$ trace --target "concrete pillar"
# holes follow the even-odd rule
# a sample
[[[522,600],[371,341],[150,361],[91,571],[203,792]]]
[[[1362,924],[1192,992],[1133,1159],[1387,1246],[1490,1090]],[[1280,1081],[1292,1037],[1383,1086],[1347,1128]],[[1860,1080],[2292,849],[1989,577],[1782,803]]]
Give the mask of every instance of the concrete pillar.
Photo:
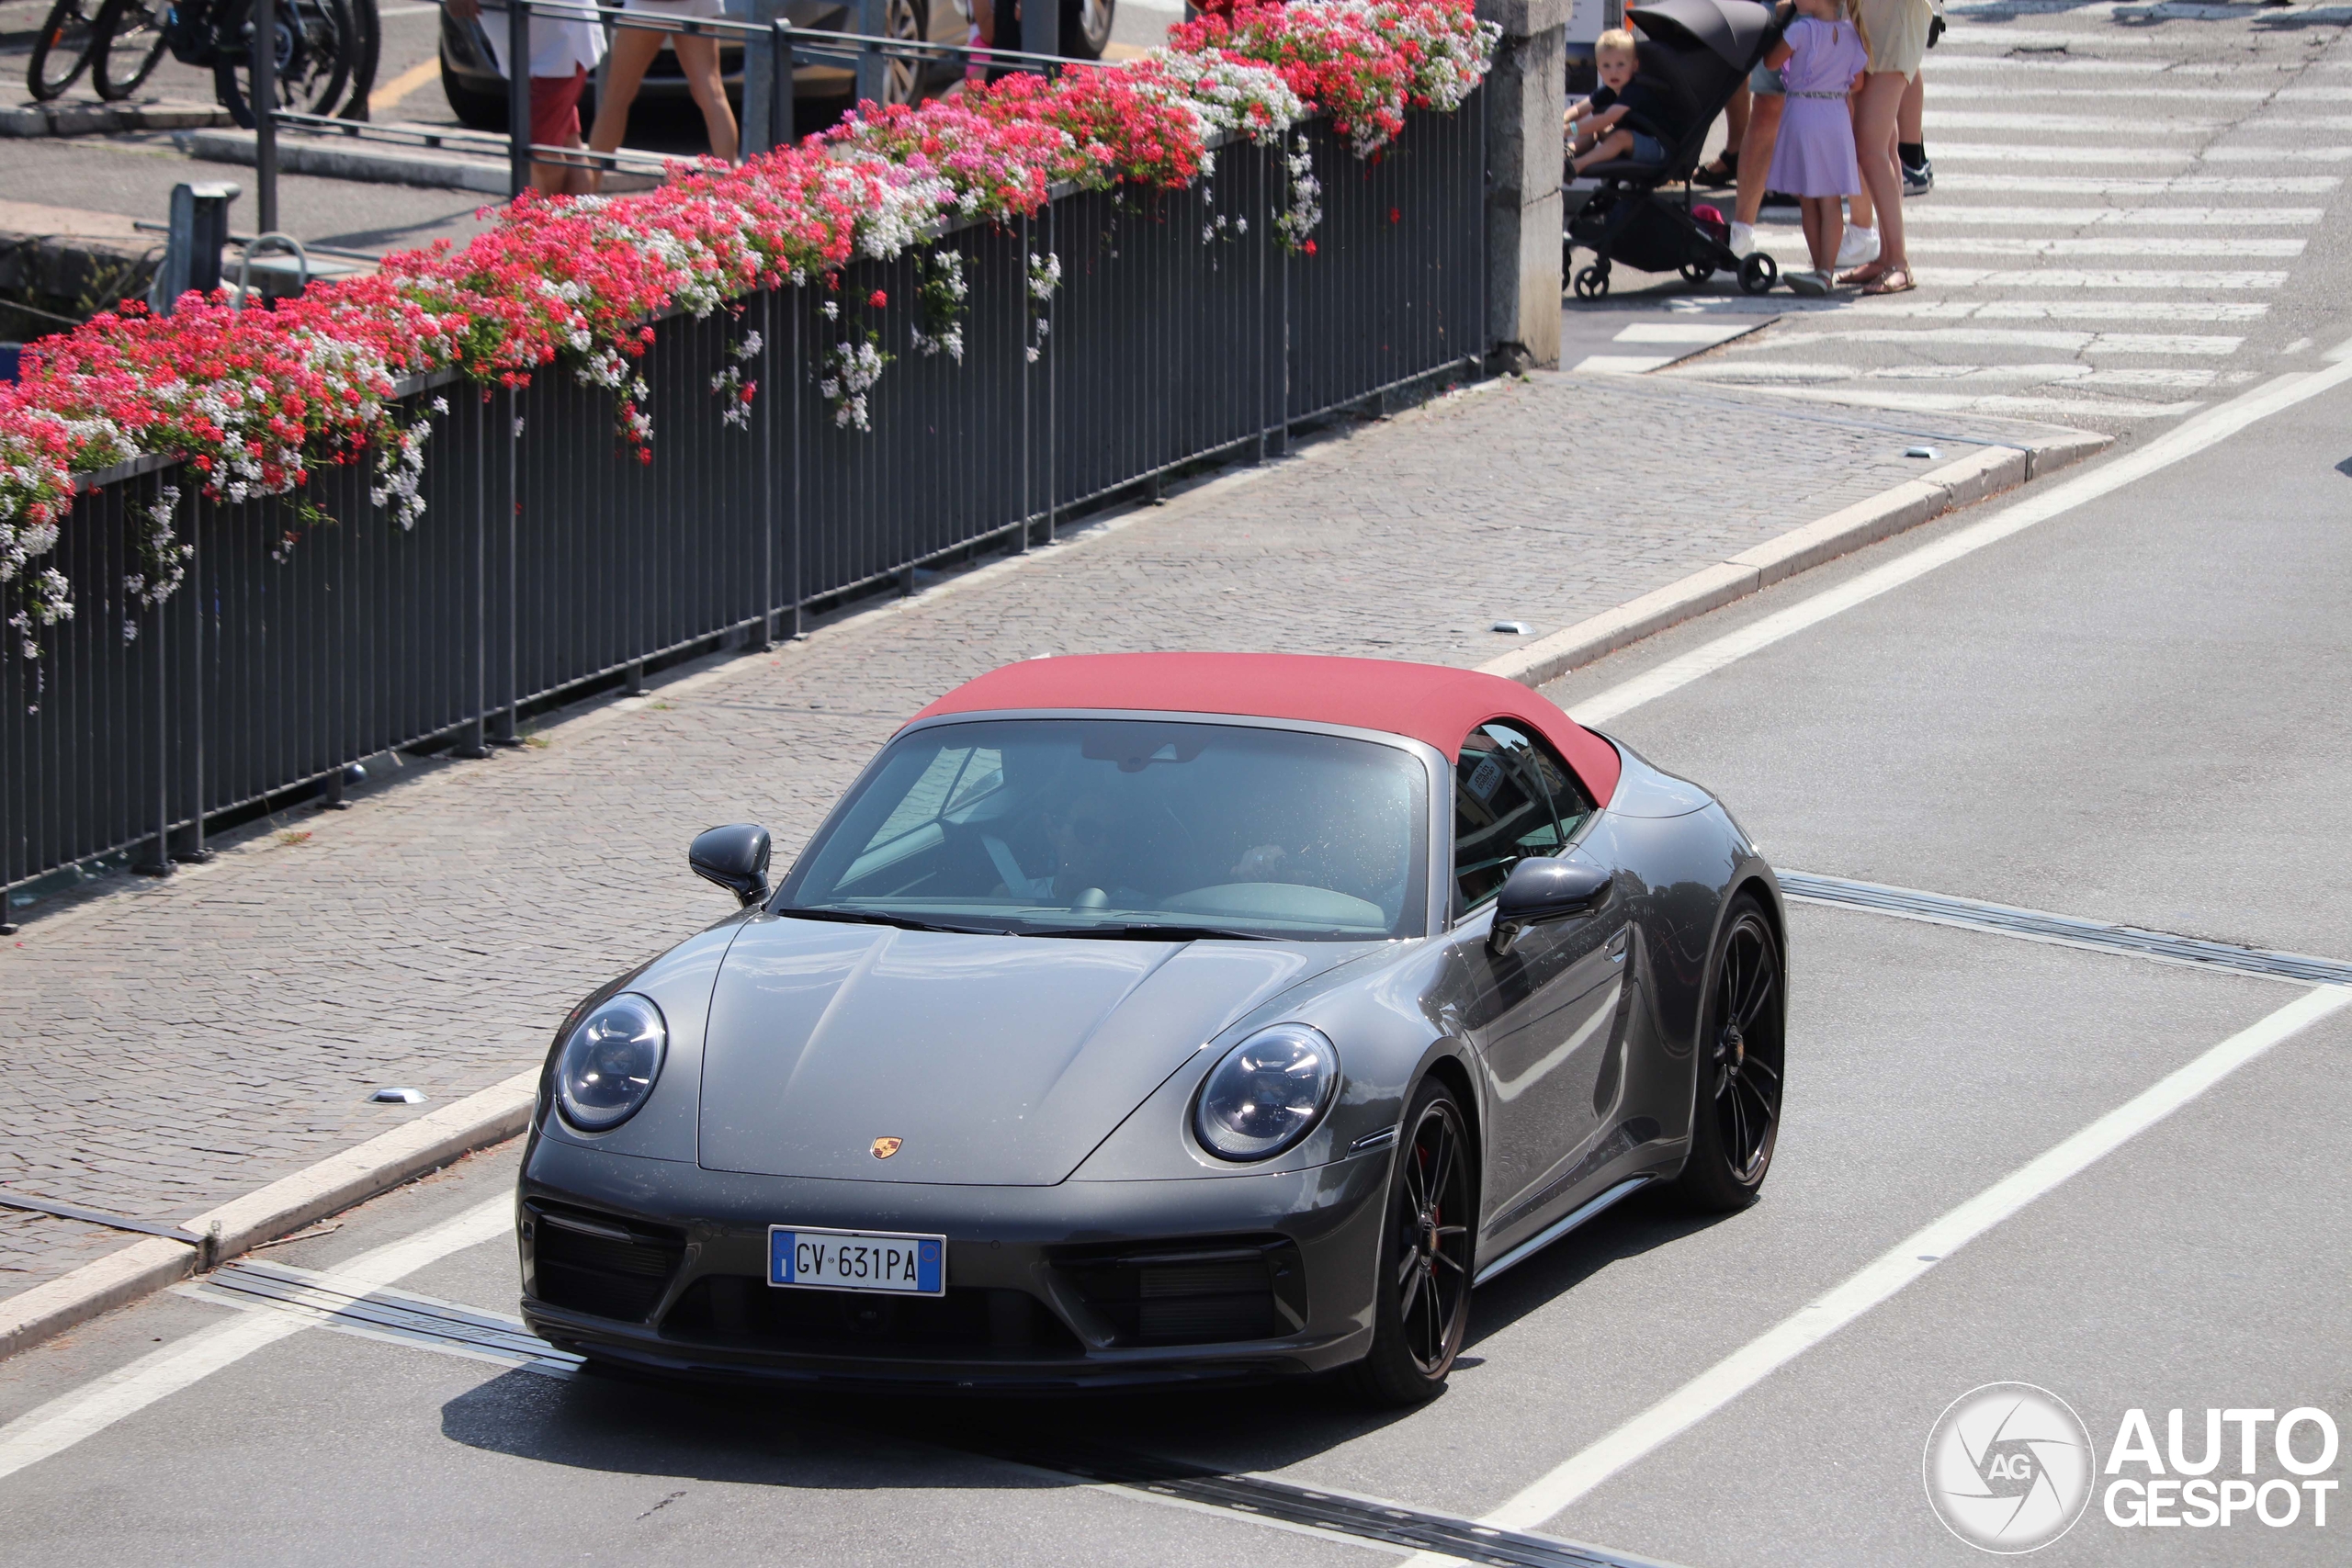
[[[1486,84],[1487,205],[1490,366],[1504,370],[1556,367],[1560,357],[1563,207],[1560,187],[1563,172],[1562,118],[1565,109],[1565,37],[1573,0],[1477,0],[1477,15],[1504,29],[1494,65]]]

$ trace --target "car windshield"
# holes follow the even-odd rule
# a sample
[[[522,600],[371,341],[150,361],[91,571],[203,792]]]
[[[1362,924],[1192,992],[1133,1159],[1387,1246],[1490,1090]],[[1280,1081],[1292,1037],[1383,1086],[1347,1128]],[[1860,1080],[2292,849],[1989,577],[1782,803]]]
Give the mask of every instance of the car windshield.
[[[1420,935],[1426,916],[1426,773],[1420,760],[1401,747],[1313,733],[1186,721],[990,718],[933,726],[896,739],[801,858],[779,891],[775,911],[1004,932],[1177,940],[1218,935],[1296,940],[1363,940]]]

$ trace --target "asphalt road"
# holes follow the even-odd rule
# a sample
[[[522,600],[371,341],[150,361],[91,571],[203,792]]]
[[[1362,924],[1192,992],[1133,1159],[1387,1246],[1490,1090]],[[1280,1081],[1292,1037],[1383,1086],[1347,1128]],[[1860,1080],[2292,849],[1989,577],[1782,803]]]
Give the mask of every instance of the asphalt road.
[[[823,1562],[1348,1562],[1392,1549],[1072,1473],[1107,1454],[1278,1480],[1691,1564],[1969,1562],[1976,1554],[1936,1520],[1922,1484],[1922,1445],[1946,1405],[1989,1382],[2033,1383],[2077,1411],[2102,1462],[2138,1408],[2164,1446],[2166,1412],[2186,1410],[2194,1455],[2207,1410],[2319,1408],[2352,1423],[2343,1299],[2350,1009],[2286,1032],[2143,1125],[2110,1120],[2313,994],[2310,987],[1803,903],[1793,908],[1790,1101],[1774,1171],[1758,1207],[1709,1224],[1639,1196],[1477,1294],[1470,1348],[1445,1398],[1413,1416],[1372,1421],[1315,1387],[1033,1404],[829,1400],[639,1386],[464,1358],[441,1340],[369,1338],[174,1293],[0,1365],[0,1562],[681,1560],[688,1554]],[[1781,867],[2352,961],[2336,805],[2352,786],[2341,587],[2352,579],[2352,386],[2335,385],[2214,445],[1963,554],[2004,502],[1962,513],[1626,651],[1555,688],[1652,759],[1718,789]],[[264,1256],[501,1314],[516,1290],[500,1205],[513,1149],[488,1153]],[[2341,1562],[2342,1495],[2322,1528],[2263,1433],[2250,1483],[2297,1493],[2295,1523],[2167,1529],[2112,1524],[2098,1495],[2046,1562]],[[1627,708],[1625,682],[1665,678],[1742,633],[1760,647]],[[1835,607],[1925,549],[1952,558],[1832,615]],[[2050,1175],[2048,1156],[2107,1136],[2112,1150]],[[2101,465],[2063,483],[2100,491]]]

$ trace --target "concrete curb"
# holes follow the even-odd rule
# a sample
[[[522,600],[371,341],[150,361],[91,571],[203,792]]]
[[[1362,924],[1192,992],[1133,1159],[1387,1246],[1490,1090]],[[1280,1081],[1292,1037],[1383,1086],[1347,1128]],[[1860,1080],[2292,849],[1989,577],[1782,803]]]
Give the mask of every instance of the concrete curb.
[[[1647,637],[1750,594],[1789,577],[2065,466],[2107,446],[2109,438],[2096,433],[2073,431],[2033,446],[1990,446],[1695,572],[1673,583],[1543,637],[1531,645],[1481,664],[1477,668],[1534,688]]]
[[[368,1199],[474,1150],[506,1140],[529,1125],[539,1071],[535,1067],[183,1223],[191,1241],[144,1239],[0,1303],[0,1360],[186,1277],[203,1260],[206,1268]],[[1746,551],[1477,668],[1534,687],[1627,645],[1802,571],[2064,466],[2106,446],[2109,438],[2091,433],[2069,431],[2034,446],[1990,446]],[[1250,469],[1210,480],[1199,492],[1216,493],[1272,470]],[[722,666],[688,678],[697,684],[724,678]],[[616,705],[572,722],[597,721],[622,708]],[[919,604],[959,581],[905,603]]]
[[[471,1152],[514,1136],[530,1122],[539,1073],[536,1067],[416,1119],[181,1224],[190,1235],[187,1244],[158,1237],[141,1241],[0,1303],[0,1360],[133,1300],[164,1289],[198,1269],[287,1235]]]
[[[510,173],[507,164],[426,147],[401,147],[348,140],[281,135],[277,143],[279,169],[284,172],[363,182],[469,190],[503,200],[508,195]],[[243,130],[203,129],[189,131],[175,139],[182,151],[196,159],[251,167],[256,163],[254,132]],[[603,188],[611,193],[653,188],[661,183],[657,176],[618,170],[607,175]],[[426,134],[443,128],[417,127]]]
[[[0,110],[0,139],[61,137],[140,131],[187,130],[190,129],[233,125],[233,119],[228,109],[208,105],[162,103],[123,104],[76,102],[28,106]]]

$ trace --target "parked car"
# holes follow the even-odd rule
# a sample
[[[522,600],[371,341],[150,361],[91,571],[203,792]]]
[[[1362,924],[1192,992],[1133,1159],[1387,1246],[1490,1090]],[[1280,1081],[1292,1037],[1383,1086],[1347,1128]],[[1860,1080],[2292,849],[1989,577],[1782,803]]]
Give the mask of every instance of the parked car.
[[[743,907],[587,998],[555,1032],[521,1168],[517,1213],[526,1320],[549,1341],[601,1363],[676,1374],[1030,1392],[1338,1371],[1383,1405],[1433,1398],[1463,1346],[1472,1290],[1653,1181],[1702,1212],[1738,1209],[1757,1197],[1777,1144],[1786,1010],[1785,919],[1774,873],[1723,806],[1512,682],[1473,671],[1375,660],[1147,653],[1028,660],[964,684],[918,714],[887,743],[773,888],[766,830],[745,824],[704,832],[688,861]]]
[[[458,120],[472,129],[499,131],[506,130],[505,86],[479,22],[460,22],[444,10],[441,20],[438,63],[446,98]],[[889,37],[959,46],[967,41],[970,24],[968,0],[887,0],[886,25]],[[1099,60],[1109,44],[1116,0],[1063,0],[1063,53],[1074,59]],[[961,65],[951,59],[922,69],[894,62],[886,85],[885,100],[902,104],[940,90],[962,74]],[[854,74],[849,68],[830,63],[801,63],[795,73],[796,93],[812,100],[847,99],[853,93]],[[795,26],[831,31],[855,31],[855,10],[837,0],[789,0],[783,12]],[[686,103],[689,95],[673,51],[663,50],[647,72],[639,101]],[[722,73],[731,99],[741,112],[743,49],[729,41],[721,46]],[[594,117],[594,82],[581,105],[583,124]],[[489,17],[487,25],[503,25],[502,17]]]

